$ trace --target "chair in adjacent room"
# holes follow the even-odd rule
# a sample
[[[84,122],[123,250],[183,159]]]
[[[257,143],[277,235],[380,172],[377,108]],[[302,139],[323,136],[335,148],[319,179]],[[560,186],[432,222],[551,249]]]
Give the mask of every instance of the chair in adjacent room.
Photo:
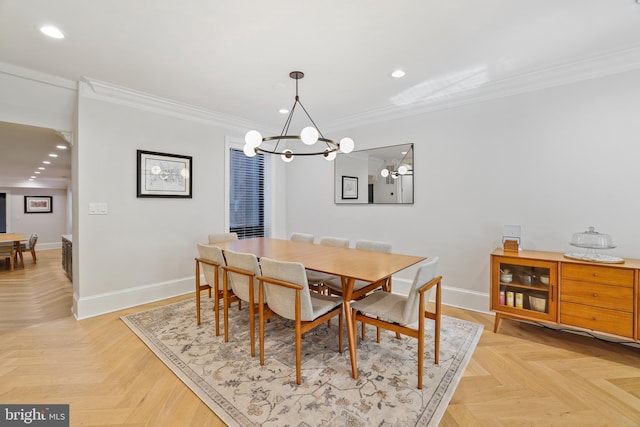
[[[332,280],[340,284],[340,277],[324,273],[307,270],[307,278],[310,289],[319,293],[324,293],[328,294],[328,290],[327,283]],[[348,248],[350,243],[348,239],[335,237],[325,237],[327,236],[321,238],[319,244],[324,245],[338,247]]]
[[[36,242],[37,244],[38,237],[37,233],[33,233],[30,237],[28,242],[25,244],[26,243],[21,243],[21,252],[30,252],[32,257],[33,262],[35,263],[37,262],[37,258],[35,250]]]
[[[391,277],[387,277],[377,282],[373,283],[357,280],[355,281],[351,299],[358,299],[379,288],[391,293]],[[361,240],[356,242],[355,249],[390,253],[392,249],[392,244],[387,242],[382,242],[367,240]],[[330,294],[342,295],[342,283],[340,277],[326,282]]]
[[[263,275],[259,277],[259,326],[260,348],[260,364],[264,366],[264,324],[266,319],[276,314],[286,319],[295,321],[296,369],[296,383],[301,385],[301,342],[304,334],[335,316],[339,316],[338,335],[338,350],[342,353],[342,298],[318,294],[309,290],[305,268],[302,263],[277,261],[263,257],[260,262]],[[264,303],[265,297],[268,302],[268,308]]]
[[[211,244],[222,242],[238,240],[238,236],[236,232],[232,232],[228,233],[224,233],[210,234],[208,236],[208,243]]]
[[[314,241],[314,235],[310,234],[300,233],[295,233],[295,232],[291,234],[290,239],[292,241],[311,243],[315,242]]]
[[[0,243],[0,258],[6,262],[7,259],[9,259],[10,266],[10,270],[13,271],[15,266],[16,258],[16,252],[15,247],[13,242],[8,242],[4,243]]]
[[[377,291],[359,300],[352,303],[354,329],[358,322],[362,322],[362,340],[365,340],[365,324],[369,324],[384,329],[418,339],[418,389],[422,389],[423,382],[425,317],[435,321],[434,334],[434,363],[439,364],[440,325],[441,321],[441,286],[442,276],[435,276],[438,259],[438,256],[431,260],[420,265],[417,271],[411,288],[407,296],[381,291]],[[427,305],[431,291],[435,286],[436,290],[435,307],[434,313],[427,311]],[[380,342],[379,334],[376,342]]]
[[[242,253],[229,250],[224,250],[224,256],[227,264],[221,268],[227,273],[223,276],[224,320],[225,330],[224,337],[226,343],[229,339],[228,307],[233,300],[238,300],[247,302],[249,306],[249,321],[250,337],[251,357],[255,356],[255,319],[256,309],[259,301],[258,294],[258,283],[256,279],[261,274],[260,267],[257,257],[251,253]]]
[[[211,298],[211,289],[213,289],[214,297],[214,304],[213,309],[215,313],[215,321],[216,335],[219,335],[219,303],[223,298],[223,294],[219,284],[219,277],[222,272],[221,267],[225,265],[225,261],[223,253],[219,247],[213,245],[197,244],[199,257],[195,258],[196,264],[195,270],[196,292],[196,302],[197,324],[201,324],[200,306],[201,294],[202,290],[209,290],[209,298]],[[201,284],[200,271],[202,269],[206,283]]]

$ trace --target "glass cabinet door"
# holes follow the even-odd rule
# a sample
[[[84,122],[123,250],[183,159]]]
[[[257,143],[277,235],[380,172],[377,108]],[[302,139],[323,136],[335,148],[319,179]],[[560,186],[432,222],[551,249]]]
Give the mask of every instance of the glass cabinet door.
[[[556,314],[557,285],[557,263],[505,257],[494,257],[492,265],[492,309],[498,311],[514,314],[520,317],[529,317],[555,321]]]

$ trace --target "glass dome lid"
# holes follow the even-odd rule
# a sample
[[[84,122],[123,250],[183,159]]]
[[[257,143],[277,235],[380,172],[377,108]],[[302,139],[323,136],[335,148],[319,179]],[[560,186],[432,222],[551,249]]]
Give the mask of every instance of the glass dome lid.
[[[573,233],[570,245],[581,248],[596,249],[608,249],[615,248],[610,235],[596,232],[594,227],[590,226],[587,231],[583,232]]]

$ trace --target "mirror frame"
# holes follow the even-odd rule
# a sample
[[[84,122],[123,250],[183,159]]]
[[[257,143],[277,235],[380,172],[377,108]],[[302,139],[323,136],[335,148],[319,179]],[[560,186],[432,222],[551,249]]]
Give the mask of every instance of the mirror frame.
[[[415,148],[413,143],[408,143],[354,151],[348,154],[339,154],[334,161],[334,204],[353,204],[357,205],[370,204],[413,204],[415,199],[414,175],[414,152]],[[396,172],[401,163],[410,166],[409,172],[403,175]],[[382,168],[393,166],[393,170],[386,178],[381,175]],[[392,176],[396,176],[395,180]]]

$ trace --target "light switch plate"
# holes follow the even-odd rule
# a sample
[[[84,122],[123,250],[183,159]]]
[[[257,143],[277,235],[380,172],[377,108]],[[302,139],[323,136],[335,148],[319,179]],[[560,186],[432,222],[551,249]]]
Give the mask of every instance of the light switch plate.
[[[92,215],[106,215],[108,212],[108,208],[107,203],[102,202],[96,203],[98,202],[92,202],[90,203],[89,204],[89,214]]]

